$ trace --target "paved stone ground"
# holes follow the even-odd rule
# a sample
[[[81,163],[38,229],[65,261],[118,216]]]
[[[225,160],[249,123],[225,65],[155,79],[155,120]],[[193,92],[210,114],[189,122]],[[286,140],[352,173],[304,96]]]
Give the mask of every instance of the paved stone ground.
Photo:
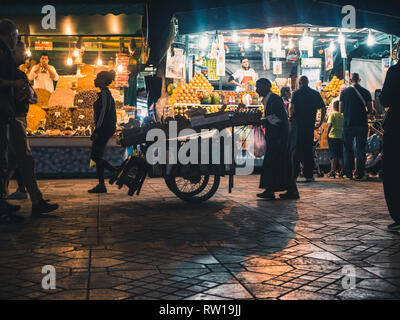
[[[313,184],[300,184],[301,201],[269,201],[257,200],[258,176],[236,177],[233,194],[227,193],[227,179],[223,179],[218,193],[208,202],[198,205],[190,205],[176,198],[167,188],[162,179],[147,179],[141,196],[134,198],[112,185],[107,195],[89,195],[85,192],[95,180],[48,180],[39,182],[47,198],[58,201],[61,206],[54,219],[32,221],[29,217],[29,203],[24,201],[21,215],[26,217],[25,222],[15,226],[0,226],[0,298],[5,299],[396,299],[400,298],[400,234],[387,232],[385,227],[391,222],[384,202],[381,182],[355,182],[323,179]],[[57,272],[57,290],[42,290],[42,265],[55,265]],[[356,288],[344,290],[342,286],[342,267],[352,265],[356,273]]]

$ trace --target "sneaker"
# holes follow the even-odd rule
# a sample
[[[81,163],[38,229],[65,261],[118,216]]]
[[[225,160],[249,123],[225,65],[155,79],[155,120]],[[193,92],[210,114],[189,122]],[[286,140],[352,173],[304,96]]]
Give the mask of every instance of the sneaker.
[[[364,175],[365,176],[359,177],[360,176],[355,176],[355,180],[360,181],[364,181],[368,180],[368,177]]]
[[[283,194],[280,194],[279,196],[280,198],[286,200],[296,200],[300,198],[298,192],[296,193],[291,193],[287,192]]]
[[[336,176],[335,172],[331,172],[329,173],[328,173],[327,177],[330,178],[335,178]]]
[[[8,200],[23,200],[28,198],[27,193],[28,192],[22,192],[18,190],[8,196],[7,199]]]
[[[42,214],[51,212],[56,210],[57,208],[58,210],[59,205],[55,203],[52,204],[45,200],[41,200],[39,203],[32,205],[32,217],[36,218],[45,217]]]
[[[393,231],[400,231],[400,223],[394,223],[388,226],[388,230]]]
[[[274,200],[275,198],[275,197],[274,193],[268,192],[269,191],[265,191],[261,193],[258,193],[256,196],[263,199],[268,200]]]
[[[107,193],[107,190],[104,184],[98,184],[97,186],[92,189],[88,190],[88,193]]]

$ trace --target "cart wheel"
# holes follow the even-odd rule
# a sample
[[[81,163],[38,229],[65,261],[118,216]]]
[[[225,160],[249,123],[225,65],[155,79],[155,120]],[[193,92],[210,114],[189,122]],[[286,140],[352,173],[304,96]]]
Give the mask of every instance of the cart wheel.
[[[205,201],[212,197],[216,192],[219,186],[220,180],[220,176],[203,175],[196,177],[183,177],[171,176],[165,177],[165,182],[168,187],[176,196],[185,201],[190,202],[196,202],[196,203]]]

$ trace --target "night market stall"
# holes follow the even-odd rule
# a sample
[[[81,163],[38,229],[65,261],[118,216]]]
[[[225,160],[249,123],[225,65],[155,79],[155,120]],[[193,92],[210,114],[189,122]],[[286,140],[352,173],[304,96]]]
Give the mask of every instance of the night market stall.
[[[97,73],[106,70],[114,70],[116,74],[115,80],[109,87],[116,104],[118,126],[122,126],[137,116],[137,82],[147,74],[152,74],[152,68],[145,70],[149,51],[145,24],[147,7],[143,4],[59,4],[55,6],[57,23],[55,29],[43,29],[42,20],[45,15],[41,13],[43,5],[26,4],[21,6],[2,5],[1,18],[9,18],[16,23],[22,40],[26,43],[28,60],[20,68],[31,79],[32,69],[41,67],[40,60],[43,53],[48,56],[49,62],[55,69],[58,75],[51,87],[42,87],[33,80],[34,88],[38,96],[38,103],[30,106],[27,118],[27,131],[33,154],[35,158],[38,175],[61,177],[66,176],[84,176],[93,173],[94,169],[89,167],[91,141],[90,136],[93,129],[93,103],[97,98],[98,89],[94,85],[94,80]],[[107,148],[105,157],[118,164],[125,159],[126,150],[118,146],[115,139],[111,139]],[[139,112],[143,117],[146,113],[146,109],[144,105]]]

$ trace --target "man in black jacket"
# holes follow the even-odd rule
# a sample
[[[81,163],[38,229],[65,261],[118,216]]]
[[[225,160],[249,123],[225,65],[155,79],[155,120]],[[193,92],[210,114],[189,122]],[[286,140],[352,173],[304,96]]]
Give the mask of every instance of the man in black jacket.
[[[383,147],[383,183],[386,202],[391,216],[394,221],[394,223],[388,226],[388,229],[392,231],[400,231],[400,201],[398,185],[400,178],[400,171],[398,167],[399,160],[397,156],[400,136],[398,126],[400,119],[400,102],[398,96],[398,92],[400,84],[400,62],[389,68],[386,77],[380,98],[383,106],[388,109],[384,125],[384,134],[383,138],[384,142]]]
[[[26,133],[26,116],[29,109],[29,104],[37,103],[37,97],[35,92],[28,82],[26,74],[17,68],[16,73],[16,78],[25,80],[26,86],[15,90],[15,118],[9,125],[10,138],[9,145],[9,164],[8,173],[6,177],[6,186],[14,169],[18,168],[21,174],[24,184],[29,193],[32,204],[32,218],[47,217],[42,213],[48,213],[57,209],[58,205],[54,203],[52,204],[47,201],[43,200],[42,194],[37,183],[35,172],[35,162],[31,152]],[[24,43],[19,40],[13,53],[14,60],[18,66],[25,62],[26,48]]]
[[[8,203],[5,199],[7,195],[5,188],[5,177],[8,165],[9,124],[14,120],[15,113],[14,98],[14,93],[15,89],[25,86],[26,82],[23,80],[16,80],[16,73],[17,67],[12,56],[12,50],[14,50],[18,39],[18,32],[14,23],[9,20],[2,20],[0,23],[0,223],[16,222],[21,219],[11,213],[19,210],[21,206],[15,206]]]
[[[300,162],[303,162],[303,171],[306,182],[310,182],[314,181],[313,174],[314,163],[313,156],[313,144],[317,109],[321,109],[321,118],[318,127],[320,127],[325,117],[326,111],[325,104],[319,92],[309,87],[309,79],[305,76],[301,76],[299,79],[300,88],[293,93],[291,103],[289,110],[289,117],[291,124],[292,147],[293,151],[295,176],[297,178],[300,171]]]

